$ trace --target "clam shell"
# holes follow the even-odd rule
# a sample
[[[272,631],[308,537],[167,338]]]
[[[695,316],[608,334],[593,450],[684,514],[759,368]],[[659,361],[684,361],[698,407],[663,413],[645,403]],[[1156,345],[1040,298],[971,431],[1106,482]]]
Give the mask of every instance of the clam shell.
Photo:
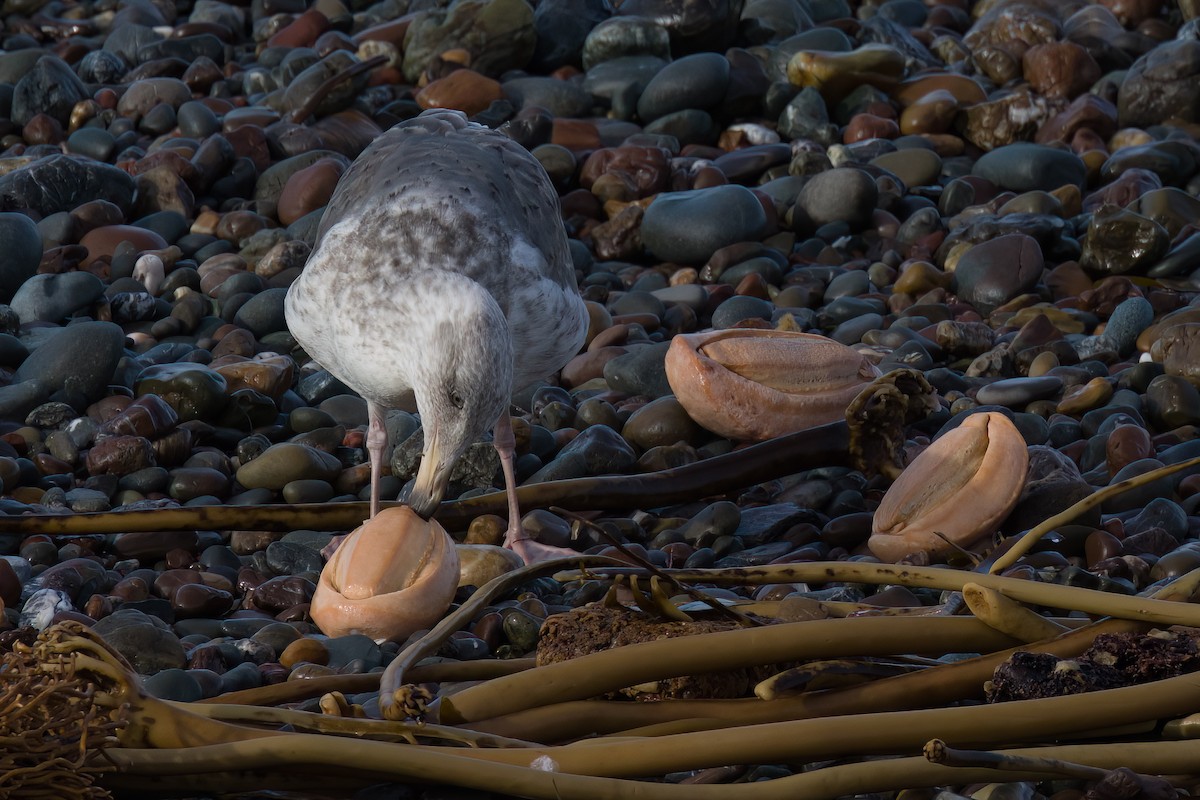
[[[459,580],[459,564],[455,545],[440,524],[420,517],[406,505],[383,510],[347,536],[322,571],[310,608],[311,617],[321,631],[332,637],[359,632],[379,642],[387,640],[402,641],[416,631],[431,627],[444,615],[454,596]]]
[[[981,412],[968,416],[959,426],[939,438],[910,463],[886,493],[874,515],[873,530],[867,546],[881,560],[894,562],[914,552],[945,553],[957,546],[967,548],[995,530],[1014,508],[1024,486],[1028,467],[1028,450],[1022,435],[1008,418],[998,412]]]
[[[666,357],[666,374],[675,396],[694,421],[717,434],[735,440],[764,440],[843,419],[847,406],[880,371],[855,350],[825,337],[803,333],[747,329],[730,329],[674,336]]]

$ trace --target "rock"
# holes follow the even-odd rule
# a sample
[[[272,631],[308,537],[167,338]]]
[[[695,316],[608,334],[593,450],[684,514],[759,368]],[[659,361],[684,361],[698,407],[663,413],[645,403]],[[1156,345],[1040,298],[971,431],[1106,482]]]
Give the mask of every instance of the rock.
[[[72,111],[77,103],[90,97],[90,93],[71,68],[60,59],[52,55],[45,55],[38,59],[29,72],[25,73],[16,84],[12,100],[12,120],[19,125],[26,125],[38,114],[46,114],[65,127],[69,122]]]
[[[85,158],[71,155],[51,155],[8,173],[0,177],[0,211],[31,209],[44,217],[62,211],[70,211],[85,203],[97,200],[107,201],[115,205],[124,213],[128,213],[132,205],[135,184],[133,178],[123,170]]]
[[[1153,125],[1172,117],[1185,122],[1200,122],[1200,54],[1200,41],[1192,39],[1166,42],[1158,45],[1136,60],[1121,83],[1118,95],[1118,109],[1121,127],[1139,127]]]
[[[874,181],[864,171],[854,168],[837,168],[814,175],[803,187],[797,199],[796,210],[803,210],[808,221],[816,227],[835,222],[844,222],[854,229],[860,229],[870,221],[878,196],[878,191]]]
[[[639,98],[637,106],[638,115],[644,122],[648,123],[672,113],[688,109],[713,109],[721,103],[730,81],[730,65],[726,58],[716,53],[697,53],[677,60],[667,65],[653,76]]]
[[[704,263],[717,249],[734,243],[761,239],[767,229],[767,219],[762,205],[752,191],[740,186],[726,185],[703,190],[667,192],[658,195],[645,212],[640,230],[645,247],[660,260],[691,264]]]
[[[96,623],[93,630],[126,659],[139,675],[152,675],[164,669],[183,668],[188,663],[182,647],[179,641],[162,622],[139,611],[128,609],[121,609]]]
[[[447,8],[417,12],[405,40],[403,70],[406,80],[415,83],[434,57],[448,50],[460,48],[471,54],[471,67],[482,74],[495,78],[508,70],[523,68],[533,56],[536,40],[533,9],[523,0],[456,0]]]
[[[102,281],[91,273],[77,271],[54,275],[48,274],[33,276],[22,285],[12,299],[11,306],[24,324],[37,321],[56,322],[86,308],[103,294],[105,287]]]
[[[1017,142],[985,154],[976,161],[971,171],[975,175],[985,178],[1001,188],[1017,192],[1036,190],[1052,191],[1066,185],[1082,186],[1086,179],[1086,168],[1081,158],[1069,151],[1026,142]]]
[[[1157,222],[1130,211],[1106,205],[1092,215],[1079,264],[1083,267],[1107,274],[1140,274],[1159,261],[1166,253],[1170,243],[1170,238],[1165,229]]]
[[[291,481],[305,479],[333,481],[341,469],[340,463],[334,456],[307,445],[283,442],[270,447],[261,455],[238,469],[236,476],[239,483],[248,489],[263,488],[279,491]]]
[[[42,250],[41,236],[35,223],[27,215],[15,213],[0,213],[0,252],[4,252],[4,258],[0,260],[0,303],[9,303],[25,281],[35,275],[41,260]]]
[[[585,429],[564,448],[555,459],[527,479],[526,483],[532,483],[625,472],[636,463],[637,457],[631,446],[615,431],[603,425],[595,425]]]
[[[635,347],[625,354],[609,360],[603,367],[603,374],[606,381],[612,389],[632,395],[643,395],[654,398],[670,395],[672,391],[666,377],[665,360],[669,342]]]
[[[65,396],[89,402],[99,399],[112,380],[113,374],[123,353],[124,334],[119,326],[108,322],[83,322],[62,328],[34,350],[32,356],[24,361],[13,377],[16,382],[35,381],[41,384],[47,393],[64,392]]]
[[[1033,238],[1023,234],[1007,234],[971,247],[958,261],[953,274],[956,291],[962,299],[974,305],[985,314],[1016,296],[1032,289],[1041,277],[1044,265],[1041,249]]]

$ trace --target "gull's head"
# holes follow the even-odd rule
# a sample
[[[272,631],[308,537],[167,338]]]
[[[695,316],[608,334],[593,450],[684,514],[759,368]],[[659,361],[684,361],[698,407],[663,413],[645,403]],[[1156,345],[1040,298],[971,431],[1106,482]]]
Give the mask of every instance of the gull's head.
[[[487,292],[466,287],[451,305],[429,313],[439,317],[429,325],[431,332],[428,344],[421,354],[422,362],[414,388],[424,434],[423,455],[408,503],[422,517],[429,518],[436,510],[446,490],[454,465],[465,450],[493,427],[502,412],[507,410],[511,393],[513,354],[506,320],[500,308]]]

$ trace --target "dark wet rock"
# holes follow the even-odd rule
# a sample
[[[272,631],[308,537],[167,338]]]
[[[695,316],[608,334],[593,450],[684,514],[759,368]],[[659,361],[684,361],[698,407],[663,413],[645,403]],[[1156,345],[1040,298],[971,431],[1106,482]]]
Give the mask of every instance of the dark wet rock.
[[[93,630],[126,659],[139,675],[152,675],[164,669],[183,668],[187,662],[182,646],[174,634],[160,620],[135,610],[121,609],[97,622]]]
[[[985,178],[1000,187],[1016,192],[1038,190],[1051,191],[1065,185],[1083,186],[1086,178],[1086,169],[1082,159],[1070,151],[1026,142],[1017,142],[985,154],[978,159],[972,169],[972,174]]]
[[[1138,59],[1129,70],[1121,84],[1118,100],[1120,122],[1123,127],[1153,125],[1169,118],[1192,122],[1200,121],[1200,44],[1199,40],[1183,40],[1163,43]]]
[[[704,50],[720,51],[732,44],[737,31],[742,5],[738,0],[626,0],[618,6],[618,12],[621,16],[646,18],[663,27],[669,33],[672,51],[679,55]]]
[[[1156,222],[1126,209],[1107,206],[1095,212],[1089,225],[1080,261],[1083,267],[1107,274],[1142,274],[1165,254],[1169,246],[1169,236],[1164,228]]]
[[[530,64],[531,69],[548,72],[567,64],[579,65],[581,53],[586,38],[596,25],[608,18],[610,13],[608,5],[600,0],[569,0],[561,2],[538,3],[534,13],[534,25],[537,36],[536,46]]]
[[[716,53],[697,53],[677,60],[667,65],[653,76],[639,98],[637,107],[639,118],[648,123],[672,113],[689,109],[711,109],[719,105],[730,82],[730,65],[726,58]]]
[[[556,458],[529,478],[527,483],[534,483],[571,478],[618,473],[628,470],[636,463],[637,456],[633,449],[618,433],[604,425],[594,425],[584,430],[559,453]]]
[[[12,120],[20,125],[26,125],[38,114],[47,114],[65,127],[69,122],[71,111],[78,102],[90,97],[86,87],[66,63],[51,54],[38,59],[37,63],[16,84],[12,102]]]
[[[1032,289],[1041,277],[1044,263],[1041,249],[1033,238],[1023,234],[1008,234],[973,246],[959,259],[954,272],[955,288],[960,297],[985,313],[1015,297]]]
[[[838,168],[815,174],[804,186],[797,199],[796,211],[804,211],[803,218],[813,226],[820,227],[829,223],[844,222],[853,229],[861,228],[870,221],[878,196],[878,190],[874,181],[864,171],[854,168]]]
[[[0,260],[0,302],[9,303],[25,281],[34,276],[41,260],[42,248],[41,237],[36,224],[27,215],[15,213],[0,213],[0,252],[4,253],[4,258]]]
[[[1030,463],[1025,486],[1016,506],[1005,522],[1005,530],[1016,531],[1026,530],[1092,494],[1094,490],[1083,478],[1076,464],[1057,450],[1043,445],[1029,447]],[[1099,526],[1100,522],[1099,509],[1091,508],[1075,520],[1078,524]]]
[[[654,398],[665,396],[672,393],[666,378],[665,365],[665,358],[669,343],[664,343],[640,346],[632,349],[627,353],[612,359],[605,364],[603,370],[604,377],[609,386],[615,390],[632,395],[642,395]]]
[[[109,384],[123,351],[124,335],[119,326],[105,322],[84,322],[61,329],[34,351],[36,357],[27,359],[16,372],[14,378],[17,382],[36,381],[49,393],[63,392],[65,397],[72,397],[90,402],[98,398]]]
[[[111,203],[127,213],[132,204],[135,182],[129,174],[115,167],[76,156],[64,155],[50,155],[0,177],[0,211],[31,209],[44,216],[63,211],[70,211],[85,203],[96,200],[103,200]]]
[[[533,9],[523,0],[459,0],[446,9],[419,11],[412,23],[405,40],[403,69],[406,79],[415,83],[434,56],[449,49],[462,48],[472,54],[472,69],[489,76],[498,76],[508,70],[523,68],[533,56],[536,40]]]
[[[26,281],[12,298],[11,306],[24,323],[39,321],[56,322],[85,308],[99,298],[104,292],[104,284],[98,277],[86,272],[70,272],[54,275],[37,275]]]
[[[648,250],[661,260],[695,264],[704,263],[719,248],[739,242],[760,239],[766,231],[767,221],[762,205],[750,190],[734,184],[703,190],[661,193],[645,212],[640,229],[643,242]]]

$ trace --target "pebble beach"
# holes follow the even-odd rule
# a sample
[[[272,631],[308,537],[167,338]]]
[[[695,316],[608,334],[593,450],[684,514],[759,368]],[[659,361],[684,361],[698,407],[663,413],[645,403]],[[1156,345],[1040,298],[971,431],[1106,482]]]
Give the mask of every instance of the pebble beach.
[[[0,633],[73,620],[88,626],[125,657],[152,696],[186,703],[305,678],[380,672],[405,644],[322,634],[308,613],[334,530],[181,529],[53,535],[4,531],[4,518],[117,511],[352,502],[367,499],[366,403],[301,350],[285,325],[284,298],[312,250],[322,212],[343,172],[378,134],[428,108],[454,108],[526,146],[554,181],[589,322],[586,347],[559,372],[513,397],[521,485],[679,469],[746,448],[695,421],[668,380],[665,362],[673,337],[712,329],[817,333],[851,349],[879,373],[911,368],[937,390],[936,409],[904,432],[910,460],[973,414],[990,411],[1011,420],[1028,450],[1028,473],[1015,506],[971,551],[979,557],[1100,489],[1200,455],[1200,7],[1196,0],[885,0],[626,0],[454,0],[251,0],[4,0],[0,61]],[[691,569],[878,560],[866,545],[889,480],[838,464],[804,464],[794,473],[689,501],[587,513],[606,534],[545,508],[526,509],[525,526],[539,542],[629,560],[608,538],[658,567]],[[1115,495],[1054,531],[1004,575],[1133,596],[1200,567],[1200,466]],[[437,653],[464,662],[532,656],[545,618],[604,598],[607,582],[542,578],[489,605]],[[794,582],[709,590],[731,601],[795,598],[911,609],[946,602],[939,592],[896,585]],[[416,474],[423,439],[416,406],[391,412],[383,499],[396,500]],[[457,464],[447,502],[503,489],[495,448],[481,440]],[[491,513],[446,528],[460,543],[499,544],[506,520]],[[470,789],[397,788],[350,797],[481,798],[508,796]],[[966,551],[909,554],[904,563],[972,568]],[[757,765],[736,777],[749,781],[789,775],[789,766]],[[350,699],[378,717],[377,697],[366,691]]]

